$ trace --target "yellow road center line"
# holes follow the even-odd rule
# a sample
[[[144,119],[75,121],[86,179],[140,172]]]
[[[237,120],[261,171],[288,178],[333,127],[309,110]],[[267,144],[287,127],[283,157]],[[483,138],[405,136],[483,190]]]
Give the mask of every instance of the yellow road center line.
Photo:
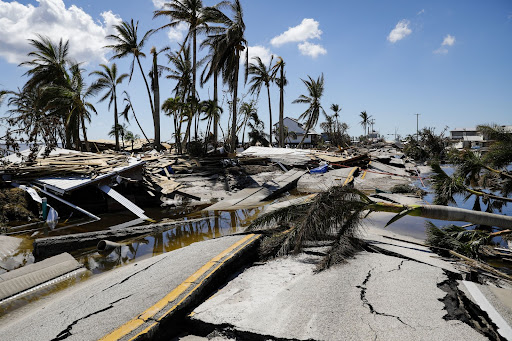
[[[364,173],[361,178],[363,181],[368,171],[368,167],[370,166],[371,162],[371,160],[368,164],[367,169],[365,169]]]
[[[193,284],[196,281],[208,271],[214,267],[217,267],[199,283],[181,300],[158,319],[159,321],[178,306],[193,292],[199,287],[201,283],[213,273],[226,261],[235,255],[232,255],[221,262],[222,258],[226,257],[231,252],[255,236],[254,234],[249,234],[220,253],[209,261],[198,270],[170,292],[163,298],[147,309],[139,316],[127,322],[117,329],[100,339],[99,341],[107,341],[118,340],[132,332],[141,326],[149,319],[153,317],[167,306],[171,302],[175,300],[181,295],[185,293]],[[159,322],[155,322],[133,338],[132,340],[141,335],[146,333]]]
[[[344,186],[348,184],[349,182],[353,180],[353,175],[354,173],[357,169],[357,167],[354,167],[350,172],[345,181],[343,185]]]

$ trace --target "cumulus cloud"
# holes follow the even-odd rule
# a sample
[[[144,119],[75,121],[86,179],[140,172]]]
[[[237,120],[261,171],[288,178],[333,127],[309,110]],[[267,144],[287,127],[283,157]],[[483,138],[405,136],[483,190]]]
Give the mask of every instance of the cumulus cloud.
[[[170,28],[168,32],[168,37],[170,41],[182,43],[184,40],[189,27],[187,23],[183,22],[180,22],[179,24],[174,27]]]
[[[442,46],[453,46],[455,43],[455,37],[448,34],[444,39],[442,43]]]
[[[327,54],[327,50],[320,45],[318,44],[314,44],[309,42],[305,42],[298,45],[299,50],[303,56],[304,55],[309,56],[315,59],[316,58],[320,55],[324,55]]]
[[[291,27],[286,31],[270,40],[272,45],[278,47],[284,44],[292,42],[303,42],[309,39],[317,39],[321,37],[322,32],[319,28],[319,22],[312,19],[304,18],[299,26]]]
[[[152,0],[154,7],[160,9],[163,7],[166,2],[169,2],[165,0]]]
[[[0,56],[12,63],[19,63],[27,59],[27,53],[33,50],[26,39],[35,39],[37,33],[47,36],[55,42],[62,38],[64,42],[69,39],[70,47],[70,57],[80,62],[88,62],[95,61],[106,62],[105,55],[108,51],[102,47],[110,43],[106,39],[107,35],[113,33],[112,25],[120,23],[122,18],[110,11],[101,13],[102,21],[96,21],[82,9],[73,5],[67,8],[62,0],[38,0],[38,7],[30,4],[24,5],[17,2],[5,2],[0,0]]]
[[[447,54],[449,51],[447,47],[453,46],[454,45],[456,41],[455,37],[450,35],[451,34],[447,34],[444,38],[442,43],[440,47],[437,49],[433,51],[433,53],[438,54]]]
[[[397,41],[401,40],[412,33],[412,31],[409,27],[410,22],[408,20],[404,19],[397,23],[395,27],[389,34],[387,38],[388,41],[392,43],[396,43]]]
[[[260,57],[262,61],[265,66],[268,66],[269,63],[273,54],[271,52],[269,48],[259,45],[255,46],[249,46],[249,63],[255,63],[254,57]],[[241,62],[245,63],[245,58],[241,58]]]

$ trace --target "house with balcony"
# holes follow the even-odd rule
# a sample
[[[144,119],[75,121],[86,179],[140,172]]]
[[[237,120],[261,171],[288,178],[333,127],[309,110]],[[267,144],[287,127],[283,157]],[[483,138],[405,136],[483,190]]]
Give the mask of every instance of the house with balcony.
[[[450,131],[450,139],[454,148],[459,149],[469,149],[478,150],[482,152],[485,152],[490,144],[493,142],[490,138],[481,132],[477,130],[477,128],[472,127],[470,128],[456,128]],[[502,127],[506,132],[512,133],[512,125],[503,125]]]

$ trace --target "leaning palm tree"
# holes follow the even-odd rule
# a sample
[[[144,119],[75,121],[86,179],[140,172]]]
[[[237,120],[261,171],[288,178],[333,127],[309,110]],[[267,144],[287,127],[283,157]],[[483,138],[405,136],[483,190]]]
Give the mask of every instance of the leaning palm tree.
[[[199,103],[200,112],[204,114],[203,120],[207,120],[207,124],[205,136],[205,151],[208,144],[208,137],[210,136],[210,132],[213,122],[218,121],[220,116],[223,111],[223,109],[217,105],[216,101],[212,100],[206,100]]]
[[[121,116],[123,116],[126,121],[129,121],[128,117],[128,113],[130,109],[131,109],[133,116],[135,119],[138,126],[145,138],[148,143],[150,143],[149,139],[142,128],[136,114],[130,97],[127,91],[123,91],[124,98],[123,101],[127,103],[125,107],[125,108],[121,114]]]
[[[272,73],[272,66],[273,56],[271,59],[268,68],[264,65],[260,57],[253,57],[257,63],[250,63],[248,69],[248,73],[252,76],[249,82],[250,86],[249,90],[251,94],[255,94],[259,97],[261,89],[264,84],[267,89],[267,91],[269,114],[269,128],[270,126],[269,139],[270,145],[272,145],[272,131],[273,127],[272,122],[272,112],[271,107],[270,88],[270,84],[273,80]]]
[[[317,240],[335,240],[320,266],[320,269],[339,263],[350,257],[361,248],[362,243],[358,238],[362,221],[370,212],[383,212],[398,213],[386,225],[391,224],[406,215],[450,221],[461,221],[495,226],[502,230],[512,228],[512,217],[451,207],[435,205],[405,205],[376,202],[367,197],[364,193],[356,189],[342,186],[335,186],[326,191],[315,196],[312,200],[273,211],[259,217],[249,226],[249,230],[266,229],[273,233],[272,237],[263,242],[263,250],[269,256],[300,252],[302,248],[308,241]]]
[[[118,121],[119,113],[118,115],[117,96],[117,86],[121,84],[125,78],[130,76],[126,73],[122,74],[118,76],[117,66],[114,62],[111,67],[104,64],[100,64],[101,70],[97,70],[90,73],[90,75],[94,75],[99,78],[91,85],[91,88],[98,92],[105,90],[104,96],[100,98],[99,102],[102,102],[109,98],[108,107],[109,111],[113,103],[114,105],[114,127],[118,126]],[[116,150],[119,150],[119,135],[117,130],[115,130],[115,146]]]
[[[153,30],[147,31],[139,41],[138,32],[138,20],[135,24],[132,18],[130,22],[123,21],[120,25],[113,25],[118,35],[111,35],[107,36],[107,39],[111,40],[115,43],[104,47],[110,48],[114,51],[115,55],[110,58],[113,59],[119,59],[133,54],[132,62],[130,68],[130,81],[132,77],[135,60],[137,62],[145,84],[149,100],[152,115],[154,115],[155,111],[150,89],[149,85],[144,72],[140,61],[140,57],[146,57],[142,50],[149,37],[153,32]]]
[[[212,65],[212,70],[218,70],[222,72],[223,82],[228,85],[229,89],[233,93],[231,128],[231,150],[234,151],[236,147],[237,120],[238,84],[240,60],[241,54],[245,49],[245,81],[247,80],[248,72],[248,43],[245,37],[245,24],[243,20],[243,12],[240,0],[233,0],[233,2],[223,3],[232,13],[232,18],[230,18],[219,10],[215,8],[211,9],[209,15],[212,22],[218,23],[222,24],[225,28],[223,32],[211,35],[206,40],[208,44],[216,47],[216,53]]]
[[[308,76],[309,80],[305,80],[301,79],[305,85],[308,91],[308,95],[300,95],[298,99],[295,100],[291,103],[301,103],[308,104],[309,106],[304,113],[302,113],[299,117],[300,120],[306,120],[306,127],[304,135],[301,141],[298,146],[299,149],[304,141],[311,128],[317,124],[321,111],[325,116],[325,111],[322,106],[320,102],[322,96],[324,91],[324,79],[323,74],[315,80]]]

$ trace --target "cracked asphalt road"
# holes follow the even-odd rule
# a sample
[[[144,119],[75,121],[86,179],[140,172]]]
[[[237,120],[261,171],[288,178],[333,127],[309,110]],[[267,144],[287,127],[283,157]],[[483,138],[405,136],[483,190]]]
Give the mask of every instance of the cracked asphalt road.
[[[485,340],[484,336],[460,321],[445,320],[446,310],[440,299],[447,295],[436,285],[448,279],[441,268],[413,261],[375,253],[362,252],[348,262],[319,273],[314,274],[315,263],[319,258],[313,255],[302,255],[279,259],[247,269],[212,297],[195,309],[192,319],[196,324],[228,325],[238,330],[281,338],[328,340]]]
[[[161,299],[215,256],[245,236],[229,236],[199,243],[110,271],[50,296],[0,318],[0,339],[13,341],[22,340],[96,340],[138,315]]]

